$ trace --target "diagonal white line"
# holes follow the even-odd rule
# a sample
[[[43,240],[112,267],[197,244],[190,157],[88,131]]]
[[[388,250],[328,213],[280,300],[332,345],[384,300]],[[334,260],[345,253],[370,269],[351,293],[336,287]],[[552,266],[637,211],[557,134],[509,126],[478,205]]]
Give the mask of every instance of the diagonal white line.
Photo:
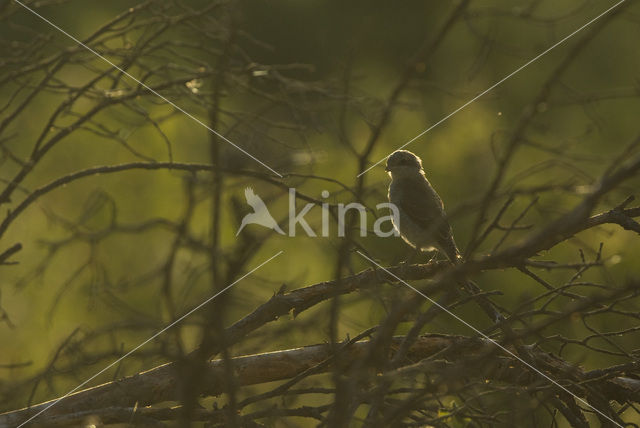
[[[358,250],[355,251],[370,262],[387,273],[436,306],[490,342],[522,363],[553,384],[569,394],[582,403],[592,409],[600,415],[619,427],[624,428],[624,427],[583,399],[577,396],[569,390],[529,363],[524,360],[514,353],[503,346],[499,343],[482,332],[466,321],[444,307],[436,301],[432,299],[422,292],[409,284],[367,256]]]
[[[542,52],[512,72],[456,109],[402,145],[395,150],[399,150],[405,147],[424,135],[442,123],[468,106],[522,70],[548,53],[608,13],[624,2],[626,0],[620,0],[620,1],[591,20],[571,33]],[[356,176],[359,177],[372,169],[388,158],[389,155],[387,155]]]
[[[161,99],[215,135],[231,145],[282,179],[282,175],[247,151],[233,142],[217,131],[213,129],[197,118],[156,91],[148,86],[126,71],[121,68],[105,57],[67,32],[52,22],[18,0],[13,0],[18,4],[45,22],[71,39],[75,42],[101,59]]]
[[[183,315],[141,343],[121,357],[116,360],[77,386],[28,419],[20,424],[17,428],[20,428],[64,399],[103,373],[129,356],[142,347],[204,306],[248,276],[259,269],[266,264],[283,253],[282,250],[277,253],[253,269],[236,280]]]

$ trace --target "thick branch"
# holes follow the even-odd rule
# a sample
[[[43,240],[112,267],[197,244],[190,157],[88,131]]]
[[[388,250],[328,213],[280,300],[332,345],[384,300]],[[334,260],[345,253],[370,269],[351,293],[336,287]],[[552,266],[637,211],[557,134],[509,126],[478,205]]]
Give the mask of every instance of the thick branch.
[[[179,400],[175,386],[178,374],[171,369],[171,363],[149,371],[72,394],[50,409],[42,421],[38,420],[38,426],[61,423],[70,424],[69,414],[76,414],[85,419],[92,411],[105,416],[109,422],[125,422],[131,419],[134,406],[144,406],[157,403],[143,400],[150,387],[165,391],[162,402]],[[440,362],[431,360],[425,364],[412,364],[418,360],[422,360],[447,349],[455,348],[457,352],[446,353],[446,359],[451,363],[461,363],[456,370],[464,372],[465,378],[489,379],[510,384],[525,385],[538,382],[538,378],[518,362],[505,355],[498,359],[493,359],[494,364],[489,367],[483,362],[486,370],[475,370],[466,365],[468,361],[495,352],[495,345],[487,340],[468,337],[431,334],[418,337],[401,363],[406,367],[395,372],[394,377],[416,371],[428,371]],[[244,386],[289,379],[332,357],[332,347],[328,344],[319,344],[305,347],[233,358],[233,365],[238,385]],[[555,375],[558,380],[579,384],[586,381],[606,394],[609,399],[640,402],[640,380],[622,377],[592,379],[582,370],[550,354],[537,350],[532,350],[532,354],[537,362]],[[225,368],[221,359],[208,362],[205,383],[205,395],[217,395],[221,393]],[[10,412],[0,415],[0,426],[14,426],[49,405],[52,401],[24,409]],[[371,342],[367,340],[353,343],[340,353],[340,365],[349,365],[361,360],[365,355]],[[405,337],[394,337],[391,349],[396,350]],[[139,416],[154,417],[154,411],[146,408]],[[332,369],[330,364],[321,367],[316,373],[324,373]],[[578,394],[584,393],[585,388],[577,387],[572,392]],[[175,412],[161,413],[155,415],[175,416]],[[123,416],[125,420],[118,420],[118,415]]]
[[[584,214],[606,190],[628,177],[640,166],[640,159],[636,161],[609,177],[577,208],[519,245],[495,255],[486,257],[478,261],[471,261],[452,268],[448,263],[432,263],[423,265],[400,266],[388,268],[390,272],[406,280],[414,280],[432,278],[443,273],[451,275],[459,274],[466,275],[488,269],[508,267],[521,260],[534,255],[540,250],[554,246],[579,232],[604,223],[613,223],[620,224],[622,214],[628,218],[640,215],[640,207],[624,210],[617,209],[591,217]],[[283,316],[292,313],[296,315],[309,308],[336,295],[350,293],[354,291],[382,284],[391,280],[388,275],[376,270],[369,269],[357,274],[335,281],[329,281],[294,290],[287,293],[279,292],[250,314],[226,329],[226,336],[235,343],[262,326]],[[64,413],[102,407],[108,403],[112,406],[121,407],[129,407],[137,403],[142,406],[175,399],[173,382],[158,382],[158,380],[173,379],[175,374],[175,363],[169,363],[116,382],[97,387],[97,392],[79,392],[66,398],[46,413],[55,415],[65,409]],[[23,415],[37,413],[33,409],[18,411]],[[437,288],[443,287],[443,281],[438,281]],[[42,404],[34,408],[43,409],[47,404]]]

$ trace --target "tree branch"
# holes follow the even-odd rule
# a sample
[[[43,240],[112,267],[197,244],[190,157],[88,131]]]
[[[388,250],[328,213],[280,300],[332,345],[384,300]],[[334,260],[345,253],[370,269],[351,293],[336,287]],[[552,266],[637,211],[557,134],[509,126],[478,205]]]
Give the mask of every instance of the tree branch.
[[[80,421],[91,415],[97,415],[111,423],[129,421],[133,418],[172,419],[178,416],[178,411],[146,409],[142,407],[164,401],[178,400],[176,387],[178,373],[170,369],[171,363],[163,366],[122,379],[77,392],[67,397],[49,410],[43,421],[38,420],[39,426],[57,426]],[[415,371],[436,374],[435,367],[443,364],[440,360],[414,363],[450,349],[457,351],[444,354],[447,362],[456,364],[457,376],[446,375],[450,384],[454,386],[460,377],[485,379],[523,386],[536,383],[538,379],[530,370],[506,354],[492,360],[493,364],[487,367],[486,354],[495,352],[495,346],[492,342],[479,338],[449,335],[429,334],[419,336],[409,349],[398,370],[386,373],[385,377],[396,379],[400,376],[415,376]],[[330,344],[317,344],[294,349],[283,350],[233,358],[233,368],[239,386],[254,385],[291,378],[332,358],[333,350]],[[615,400],[640,402],[640,380],[624,376],[590,379],[589,374],[551,354],[538,350],[531,350],[535,360],[555,375],[558,381],[569,380],[575,385],[588,382],[590,386],[606,393],[608,397]],[[204,382],[205,386],[204,394],[213,396],[221,394],[225,369],[222,359],[208,362]],[[0,426],[13,426],[51,404],[53,400],[27,408],[0,414]],[[348,366],[361,360],[368,351],[369,339],[347,345],[340,353],[340,364]],[[165,392],[152,401],[145,399],[150,387]],[[405,338],[393,337],[391,349],[393,355]],[[331,370],[331,364],[324,364],[314,374],[326,373]],[[483,362],[483,370],[475,370],[469,361]],[[587,388],[573,387],[572,392],[584,396]],[[428,383],[424,388],[442,388],[442,382]],[[200,416],[209,418],[213,416],[211,412],[204,412]]]

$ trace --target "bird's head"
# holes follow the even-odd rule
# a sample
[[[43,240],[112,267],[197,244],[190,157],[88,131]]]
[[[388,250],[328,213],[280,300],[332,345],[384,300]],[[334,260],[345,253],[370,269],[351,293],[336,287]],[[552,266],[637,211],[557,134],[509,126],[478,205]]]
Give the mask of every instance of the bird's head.
[[[408,175],[422,173],[422,161],[418,156],[407,150],[397,150],[390,155],[387,160],[385,169],[391,176],[398,175]]]

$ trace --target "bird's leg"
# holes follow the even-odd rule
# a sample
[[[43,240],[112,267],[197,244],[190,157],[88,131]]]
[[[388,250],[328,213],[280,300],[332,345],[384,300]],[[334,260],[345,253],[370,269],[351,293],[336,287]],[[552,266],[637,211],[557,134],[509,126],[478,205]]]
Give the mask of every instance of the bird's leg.
[[[439,253],[436,251],[435,251],[431,254],[433,254],[429,260],[428,259],[427,264],[429,264],[433,262],[434,260],[437,261],[436,259]]]
[[[420,251],[414,248],[409,252],[409,253],[405,260],[399,262],[398,265],[400,269],[399,273],[403,278],[405,275],[407,266],[411,265],[419,252]]]

